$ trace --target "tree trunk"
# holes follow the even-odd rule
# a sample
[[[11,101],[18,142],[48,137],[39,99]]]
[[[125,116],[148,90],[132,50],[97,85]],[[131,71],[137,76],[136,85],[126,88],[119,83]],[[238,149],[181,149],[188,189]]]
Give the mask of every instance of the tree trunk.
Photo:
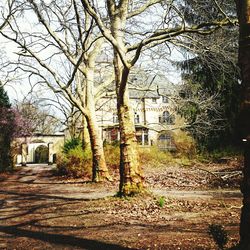
[[[96,118],[95,103],[93,89],[94,76],[94,72],[93,67],[90,67],[87,72],[86,77],[86,108],[89,112],[88,111],[88,116],[84,117],[86,118],[89,134],[92,153],[93,164],[92,169],[92,181],[98,182],[101,181],[106,180],[110,180],[110,176],[107,168],[104,154],[103,143],[99,130],[99,127]]]
[[[243,195],[243,206],[241,211],[240,232],[240,243],[241,249],[250,249],[250,141],[247,141],[245,146],[244,161],[243,178],[241,186],[241,191]]]
[[[103,147],[103,143],[99,132],[99,128],[96,121],[95,116],[91,115],[90,116],[86,118],[88,125],[88,129],[90,137],[91,148],[92,152],[92,161],[93,159],[92,166],[92,181],[97,182],[106,180],[110,180],[111,178],[109,174],[105,159]]]
[[[10,149],[10,139],[8,135],[7,133],[7,135],[3,132],[4,133],[0,133],[0,172],[5,170],[9,168],[11,164]]]
[[[81,136],[82,146],[83,150],[90,148],[90,138],[89,134],[88,125],[85,117],[83,115],[82,120],[82,127]]]
[[[132,109],[129,104],[129,96],[127,84],[127,81],[129,73],[129,69],[125,68],[122,64],[120,59],[117,53],[115,52],[114,62],[115,68],[116,85],[117,101],[117,106],[119,123],[120,135],[120,175],[119,196],[129,196],[143,192],[143,176],[139,161],[138,151],[137,146],[138,148],[135,132],[134,120],[134,116],[132,112]],[[125,86],[124,88],[121,86]]]
[[[242,84],[241,106],[240,109],[239,122],[238,126],[240,134],[240,138],[245,145],[243,180],[241,186],[241,190],[243,194],[243,205],[241,217],[240,230],[240,243],[241,249],[250,249],[250,0],[246,0],[242,1],[237,0],[236,3],[239,22],[240,26],[239,47],[239,65],[241,70]]]
[[[137,142],[135,133],[134,118],[129,102],[128,88],[127,84],[131,66],[126,55],[126,47],[124,41],[124,33],[126,21],[128,5],[129,1],[125,0],[126,1],[121,1],[119,6],[115,6],[114,2],[108,2],[109,13],[111,21],[111,32],[118,45],[119,45],[117,49],[114,45],[114,65],[117,101],[117,106],[119,123],[120,135],[120,175],[119,196],[128,196],[142,192],[143,188],[143,176],[139,161],[137,146]],[[124,54],[123,62],[121,58],[121,54]]]
[[[143,179],[142,172],[139,161],[137,146],[137,142],[135,134],[135,129],[133,119],[133,114],[131,114],[131,109],[129,106],[129,101],[128,92],[126,88],[123,98],[119,97],[117,105],[121,137],[120,146],[120,179],[119,194],[122,196],[127,196],[139,193],[143,190]]]

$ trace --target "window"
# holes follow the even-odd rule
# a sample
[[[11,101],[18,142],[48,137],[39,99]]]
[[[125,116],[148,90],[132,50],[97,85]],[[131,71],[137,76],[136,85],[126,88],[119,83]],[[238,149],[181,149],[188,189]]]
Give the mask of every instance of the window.
[[[118,123],[118,118],[117,114],[113,114],[113,123]]]
[[[162,102],[164,103],[168,103],[168,97],[166,96],[162,96]]]
[[[152,98],[152,103],[157,103],[157,98]]]
[[[137,143],[140,145],[147,146],[149,144],[148,135],[148,130],[144,129],[139,129],[136,131],[136,135]]]
[[[168,121],[170,121],[169,117],[170,119],[170,115],[168,111],[164,111],[162,117],[162,123],[167,123],[167,124],[171,123]]]
[[[167,111],[164,111],[161,117],[159,117],[159,123],[174,124],[174,117],[173,115],[169,115],[171,114]]]
[[[110,128],[104,129],[104,141],[108,143],[116,142],[118,141],[120,137],[119,133],[119,129],[114,127],[115,128]]]
[[[135,124],[139,124],[140,123],[140,119],[139,114],[135,113],[134,118],[134,120]]]
[[[174,143],[173,139],[171,135],[167,133],[163,133],[159,135],[158,140],[158,147],[163,150],[176,150],[176,147]]]

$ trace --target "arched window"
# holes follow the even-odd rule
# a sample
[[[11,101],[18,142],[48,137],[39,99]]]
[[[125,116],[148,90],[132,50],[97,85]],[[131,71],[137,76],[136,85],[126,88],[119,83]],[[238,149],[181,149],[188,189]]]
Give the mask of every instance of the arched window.
[[[169,113],[168,111],[164,111],[162,115],[162,119],[159,120],[163,123],[169,124],[173,124],[174,122],[174,116]]]

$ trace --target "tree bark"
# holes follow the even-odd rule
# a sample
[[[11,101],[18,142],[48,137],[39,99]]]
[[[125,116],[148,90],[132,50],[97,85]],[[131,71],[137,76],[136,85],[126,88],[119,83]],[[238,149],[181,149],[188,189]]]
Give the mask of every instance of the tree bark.
[[[93,166],[92,167],[92,181],[97,182],[105,180],[110,180],[110,176],[106,164],[103,147],[103,143],[96,118],[95,103],[93,90],[94,88],[93,84],[94,80],[94,69],[93,64],[89,66],[86,72],[86,94],[85,98],[86,108],[88,111],[88,115],[84,118],[86,118],[89,134],[91,147],[92,151]]]
[[[120,175],[119,196],[128,196],[142,192],[143,188],[143,176],[139,161],[137,146],[137,142],[135,134],[134,117],[132,110],[129,104],[129,98],[127,82],[130,71],[130,64],[128,58],[123,58],[123,62],[120,55],[121,53],[126,56],[126,47],[124,41],[124,34],[128,3],[127,1],[123,1],[119,7],[111,4],[109,6],[109,11],[111,22],[111,32],[117,43],[120,50],[119,52],[114,46],[114,64],[116,88],[118,117],[119,121],[120,135]]]
[[[95,115],[91,115],[88,117],[86,117],[87,122],[88,126],[88,129],[90,137],[90,141],[92,152],[92,177],[92,181],[97,182],[103,181],[106,180],[110,180],[111,178],[109,174],[104,155],[103,144],[99,131],[99,128],[95,119]]]
[[[239,45],[239,65],[241,70],[242,84],[241,104],[239,118],[239,122],[238,126],[240,134],[240,138],[245,145],[243,179],[241,186],[241,191],[243,195],[243,205],[241,214],[240,233],[240,245],[241,249],[250,249],[250,0],[246,0],[242,1],[238,0],[236,1],[237,11],[240,26]]]
[[[81,136],[82,146],[83,150],[90,148],[90,138],[88,129],[88,125],[85,117],[83,115],[82,118],[82,127]]]
[[[123,98],[119,97],[117,105],[121,137],[120,146],[120,177],[119,194],[122,196],[127,196],[139,193],[143,190],[143,177],[142,172],[139,161],[137,146],[137,142],[135,134],[135,129],[133,120],[133,116],[131,113],[129,105],[129,101],[128,92],[126,88]]]

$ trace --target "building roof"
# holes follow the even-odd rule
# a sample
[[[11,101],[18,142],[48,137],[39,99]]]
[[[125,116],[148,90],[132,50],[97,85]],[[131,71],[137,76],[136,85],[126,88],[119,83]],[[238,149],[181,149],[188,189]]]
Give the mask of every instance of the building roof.
[[[168,80],[165,76],[161,75],[133,75],[131,80],[130,78],[129,89],[129,94],[130,98],[136,98],[140,99],[145,98],[158,98],[161,96],[169,96],[173,94],[176,90],[176,86]]]

